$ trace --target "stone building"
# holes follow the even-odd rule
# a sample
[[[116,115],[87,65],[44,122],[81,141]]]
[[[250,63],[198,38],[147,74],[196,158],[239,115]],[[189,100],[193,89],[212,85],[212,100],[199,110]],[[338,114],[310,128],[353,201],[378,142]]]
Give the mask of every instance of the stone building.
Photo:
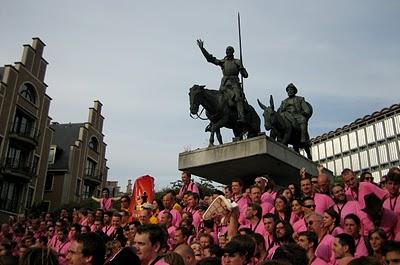
[[[84,123],[70,123],[64,124],[52,123],[50,127],[54,130],[53,137],[50,147],[50,152],[48,162],[48,170],[44,188],[44,196],[43,201],[44,207],[50,210],[54,210],[67,203],[78,203],[92,196],[100,197],[100,191],[104,187],[106,182],[108,169],[106,165],[107,161],[105,157],[106,148],[106,144],[104,143],[103,126],[104,117],[101,115],[102,105],[99,101],[94,101],[94,107],[89,109],[89,114],[88,121]]]
[[[334,175],[339,176],[344,168],[351,168],[357,173],[364,171],[371,172],[375,182],[379,182],[380,176],[385,175],[390,167],[399,166],[400,162],[400,104],[394,104],[394,105],[358,119],[351,123],[335,130],[312,139],[312,154],[313,160],[324,165],[324,166],[332,171]]]
[[[43,198],[43,193],[52,131],[49,127],[50,119],[48,115],[51,98],[46,93],[47,86],[44,81],[48,62],[42,57],[45,45],[39,38],[33,38],[32,45],[24,45],[22,60],[14,65],[8,64],[0,68],[0,187],[0,217],[23,213],[32,206],[34,202],[40,202]]]

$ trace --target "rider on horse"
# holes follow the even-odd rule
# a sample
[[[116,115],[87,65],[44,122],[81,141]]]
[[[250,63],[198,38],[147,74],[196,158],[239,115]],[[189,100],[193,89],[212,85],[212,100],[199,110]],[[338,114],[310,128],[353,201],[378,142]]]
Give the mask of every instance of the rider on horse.
[[[221,67],[223,75],[219,89],[224,96],[225,100],[229,106],[233,106],[236,108],[238,117],[238,122],[245,123],[246,121],[245,117],[244,112],[246,101],[242,86],[241,86],[239,78],[239,72],[243,78],[247,78],[248,74],[246,70],[243,66],[241,60],[234,58],[234,48],[229,45],[226,49],[226,56],[222,59],[217,59],[204,48],[204,42],[200,38],[197,42],[199,47],[207,61]]]

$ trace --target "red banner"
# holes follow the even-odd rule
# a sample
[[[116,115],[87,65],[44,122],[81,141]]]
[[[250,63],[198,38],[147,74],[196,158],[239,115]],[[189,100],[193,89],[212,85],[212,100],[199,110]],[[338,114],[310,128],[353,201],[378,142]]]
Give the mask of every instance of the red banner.
[[[139,203],[143,204],[145,199],[148,203],[152,204],[155,192],[154,189],[154,179],[152,176],[146,175],[137,178],[134,183],[132,194],[130,207],[131,213],[135,213],[137,209],[138,200],[139,198]]]

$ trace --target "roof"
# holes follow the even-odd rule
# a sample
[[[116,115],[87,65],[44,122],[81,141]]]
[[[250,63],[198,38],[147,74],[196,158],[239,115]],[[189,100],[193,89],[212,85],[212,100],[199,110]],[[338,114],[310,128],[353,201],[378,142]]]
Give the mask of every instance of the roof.
[[[60,169],[68,169],[70,146],[75,144],[75,141],[78,140],[79,135],[80,127],[84,126],[84,123],[72,123],[62,124],[54,123],[49,126],[55,131],[53,132],[52,145],[57,145],[55,161],[54,164],[49,165],[49,170]]]
[[[321,135],[311,139],[312,142],[316,142],[323,139],[340,133],[355,127],[361,124],[369,121],[384,114],[396,111],[396,110],[400,110],[400,104],[394,104],[389,107],[384,108],[380,111],[376,111],[369,115],[365,115],[364,117],[356,119],[355,121],[351,123],[335,130]]]

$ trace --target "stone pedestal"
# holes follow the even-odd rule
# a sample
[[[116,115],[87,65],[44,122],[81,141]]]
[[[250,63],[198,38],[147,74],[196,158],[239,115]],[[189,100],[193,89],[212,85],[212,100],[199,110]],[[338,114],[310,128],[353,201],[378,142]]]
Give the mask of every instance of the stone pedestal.
[[[284,186],[290,183],[299,183],[299,172],[300,168],[305,167],[308,175],[317,175],[317,171],[315,163],[277,142],[269,139],[265,134],[257,137],[207,148],[180,153],[179,156],[178,168],[182,171],[187,171],[194,175],[202,177],[224,184],[230,184],[233,177],[238,177],[242,179],[244,183],[251,184],[256,176],[267,174],[279,185]],[[333,177],[332,172],[326,171],[328,176]]]

